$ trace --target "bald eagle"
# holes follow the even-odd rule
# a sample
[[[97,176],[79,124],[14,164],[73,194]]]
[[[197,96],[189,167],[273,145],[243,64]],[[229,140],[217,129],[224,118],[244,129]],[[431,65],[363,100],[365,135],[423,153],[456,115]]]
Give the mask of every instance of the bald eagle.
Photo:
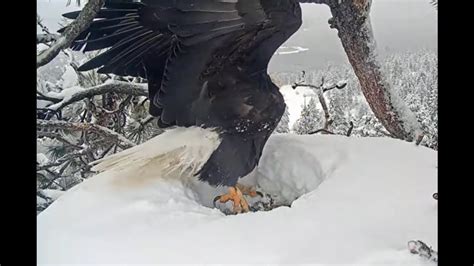
[[[141,2],[107,1],[87,30],[81,33],[71,45],[72,50],[92,51],[109,48],[78,68],[80,72],[98,68],[98,73],[112,73],[117,75],[141,77],[147,79],[150,103],[149,111],[151,115],[156,116],[160,127],[197,127],[217,129],[221,142],[196,175],[199,179],[213,186],[229,186],[229,193],[219,197],[220,202],[232,201],[234,213],[250,211],[243,194],[255,195],[255,190],[238,184],[239,178],[246,176],[257,166],[266,142],[280,120],[285,110],[285,102],[278,88],[267,73],[268,64],[273,54],[302,25],[300,4],[295,0],[142,0]],[[78,16],[79,11],[63,14],[72,20]]]

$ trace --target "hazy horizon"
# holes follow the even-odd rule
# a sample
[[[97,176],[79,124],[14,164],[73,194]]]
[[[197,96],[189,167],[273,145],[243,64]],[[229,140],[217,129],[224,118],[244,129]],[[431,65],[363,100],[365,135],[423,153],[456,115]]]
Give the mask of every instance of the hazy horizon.
[[[379,54],[383,56],[394,52],[415,51],[421,49],[437,51],[437,10],[426,0],[374,0],[372,4],[371,19]],[[269,70],[271,72],[297,71],[315,69],[319,69],[329,64],[343,64],[348,62],[335,29],[330,29],[327,22],[331,15],[328,6],[319,4],[302,4],[303,16],[303,24],[299,31],[292,36],[284,45],[290,47],[294,46],[305,48],[299,53],[292,53],[276,55],[271,59]],[[45,25],[52,31],[59,29],[59,22],[63,13],[80,9],[74,3],[66,7],[66,0],[37,0],[37,12],[42,18]]]

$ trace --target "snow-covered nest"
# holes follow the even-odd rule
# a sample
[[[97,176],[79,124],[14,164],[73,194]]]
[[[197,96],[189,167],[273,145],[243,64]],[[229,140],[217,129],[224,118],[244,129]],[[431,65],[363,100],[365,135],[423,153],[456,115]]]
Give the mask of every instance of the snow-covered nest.
[[[260,191],[272,194],[281,203],[291,203],[291,207],[285,206],[266,211],[227,216],[217,209],[210,208],[212,198],[222,192],[223,188],[215,189],[189,178],[188,170],[199,166],[200,161],[206,160],[218,140],[215,134],[197,128],[171,130],[147,142],[108,159],[97,166],[103,172],[68,191],[38,216],[37,230],[38,264],[99,263],[137,264],[142,263],[236,263],[299,264],[303,263],[322,264],[377,264],[420,265],[430,263],[408,252],[407,245],[408,240],[421,240],[437,249],[437,202],[431,196],[437,189],[437,152],[397,140],[385,138],[350,138],[342,136],[315,135],[305,136],[281,134],[274,135],[269,139],[259,167],[245,182],[258,183]],[[176,167],[183,164],[187,167]]]

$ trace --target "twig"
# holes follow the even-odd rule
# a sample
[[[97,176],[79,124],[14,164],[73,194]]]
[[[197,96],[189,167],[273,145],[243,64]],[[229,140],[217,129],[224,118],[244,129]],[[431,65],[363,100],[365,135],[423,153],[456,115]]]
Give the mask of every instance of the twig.
[[[50,34],[50,32],[48,28],[43,24],[42,25],[42,20],[40,16],[39,15],[38,13],[37,16],[37,24],[41,27],[42,31],[46,33],[46,34]]]
[[[308,133],[309,134],[315,134],[320,132],[324,132],[325,133],[334,135],[335,133],[332,132],[325,129],[318,129],[318,130]]]

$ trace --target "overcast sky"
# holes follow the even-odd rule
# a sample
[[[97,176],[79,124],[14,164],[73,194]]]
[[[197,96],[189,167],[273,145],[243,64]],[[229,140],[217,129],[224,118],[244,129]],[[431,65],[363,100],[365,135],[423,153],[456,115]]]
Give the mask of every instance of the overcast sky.
[[[437,51],[437,10],[429,4],[429,0],[373,0],[371,18],[380,55],[394,52],[419,50],[423,48]],[[298,46],[310,49],[299,54],[277,55],[271,60],[270,71],[298,71],[302,69],[316,69],[331,63],[338,64],[348,62],[335,30],[329,28],[327,21],[331,16],[328,7],[324,5],[308,4],[303,4],[303,25],[298,32],[289,39],[285,46]],[[52,30],[57,30],[61,14],[70,11],[79,9],[74,3],[66,7],[67,0],[37,0],[37,10],[40,16],[44,19],[44,23]]]

